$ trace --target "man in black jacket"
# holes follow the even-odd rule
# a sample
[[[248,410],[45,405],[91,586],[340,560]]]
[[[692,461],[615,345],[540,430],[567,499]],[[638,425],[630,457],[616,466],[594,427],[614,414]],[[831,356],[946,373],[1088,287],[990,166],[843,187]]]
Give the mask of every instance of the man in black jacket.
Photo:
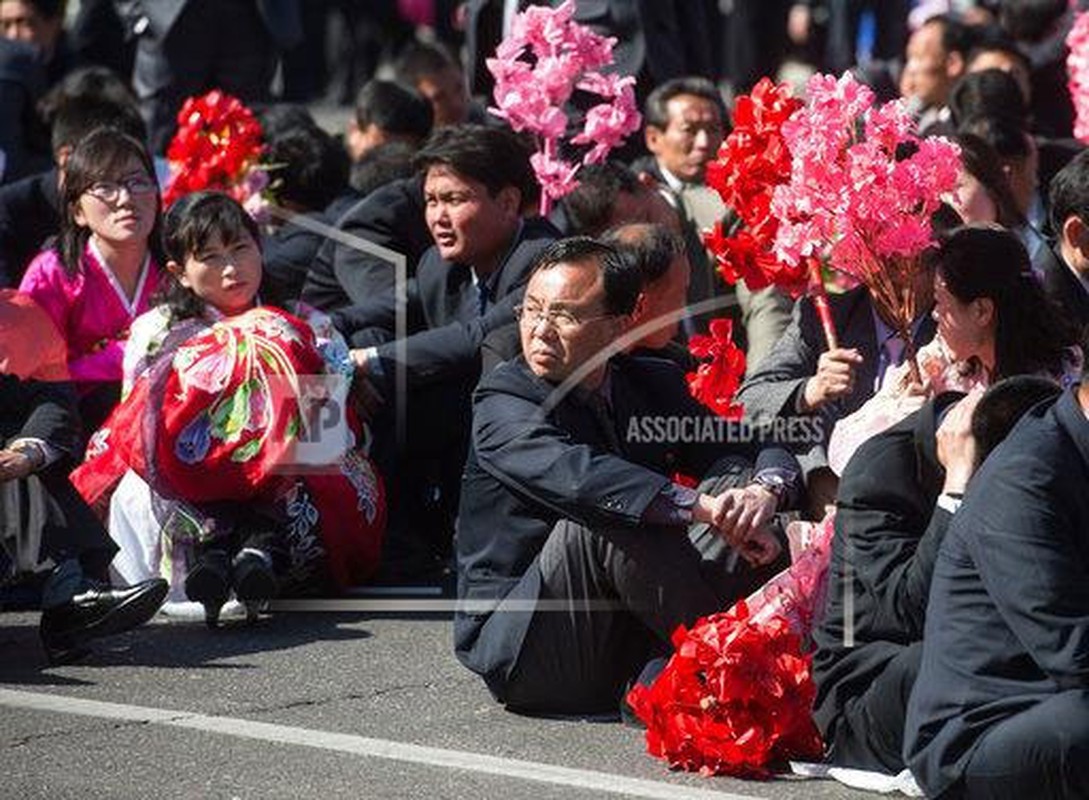
[[[458,483],[465,455],[470,415],[469,398],[481,370],[481,343],[494,330],[502,358],[513,356],[517,348],[512,307],[519,300],[537,255],[559,234],[543,217],[523,217],[523,209],[535,205],[537,186],[526,148],[514,134],[504,129],[467,125],[439,129],[416,157],[423,180],[426,221],[435,244],[423,254],[415,276],[407,284],[407,302],[400,306],[392,289],[368,302],[338,311],[333,320],[356,348],[357,380],[366,380],[385,403],[373,427],[376,434],[374,453],[386,475],[395,481],[395,508],[403,507],[410,516],[425,506],[420,495],[437,500],[439,517],[448,517],[435,533],[438,554],[447,552]],[[435,527],[434,522],[409,523],[409,528]],[[406,434],[401,442],[394,436],[399,427]]]
[[[864,443],[844,471],[839,490],[826,608],[812,636],[817,647],[813,663],[817,693],[813,714],[827,745],[827,756],[834,764],[895,774],[905,769],[901,753],[907,700],[918,671],[929,589],[938,551],[973,472],[1030,406],[1059,394],[1059,386],[1046,378],[1018,377],[995,385],[988,393],[944,393],[905,420]]]
[[[909,701],[904,737],[904,757],[926,796],[948,798],[1068,798],[1089,796],[1089,771],[1085,756],[1089,749],[1089,494],[1089,388],[1083,384],[1032,408],[977,473],[938,553],[931,585],[920,670]]]
[[[117,547],[66,477],[78,440],[74,393],[70,385],[20,379],[14,375],[0,374],[0,520],[4,533],[3,543],[16,573],[47,572],[43,586],[40,636],[50,662],[59,664],[81,656],[89,640],[126,631],[150,619],[160,606],[169,587],[164,579],[152,579],[127,588],[111,589],[103,581]]]
[[[1057,173],[1050,186],[1050,209],[1052,227],[1057,237],[1058,258],[1048,262],[1042,277],[1045,292],[1067,315],[1069,320],[1083,330],[1089,325],[1089,152],[1083,151]]]
[[[459,610],[455,617],[455,653],[468,668],[482,676],[495,697],[515,711],[577,713],[616,711],[624,687],[650,659],[666,652],[675,627],[722,608],[769,577],[780,556],[779,542],[766,526],[779,506],[798,491],[796,462],[783,450],[761,450],[752,481],[750,462],[731,461],[731,489],[701,492],[673,483],[670,474],[703,475],[717,458],[750,454],[722,447],[709,432],[716,420],[689,395],[681,372],[669,362],[618,355],[643,278],[612,247],[578,236],[555,243],[543,255],[529,282],[519,313],[522,355],[485,374],[474,396],[472,442],[462,484],[457,543]],[[655,419],[686,424],[692,437],[655,430]],[[737,552],[762,569],[738,566]]]

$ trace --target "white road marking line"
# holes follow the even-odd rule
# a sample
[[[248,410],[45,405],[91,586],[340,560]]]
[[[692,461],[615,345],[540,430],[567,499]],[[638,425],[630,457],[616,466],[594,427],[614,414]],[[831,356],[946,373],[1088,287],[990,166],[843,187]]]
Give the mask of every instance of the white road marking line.
[[[91,700],[62,695],[0,689],[0,705],[27,710],[61,713],[174,727],[261,741],[307,747],[371,757],[564,786],[578,789],[653,800],[760,800],[754,797],[628,777],[614,774],[407,743],[233,718]]]

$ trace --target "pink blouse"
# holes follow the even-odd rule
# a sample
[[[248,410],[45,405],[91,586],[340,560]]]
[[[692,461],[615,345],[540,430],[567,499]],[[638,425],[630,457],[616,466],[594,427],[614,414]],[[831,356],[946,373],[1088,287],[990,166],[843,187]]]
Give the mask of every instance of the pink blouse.
[[[73,380],[81,382],[121,381],[124,348],[130,326],[135,318],[151,308],[150,299],[158,286],[159,268],[150,257],[146,260],[137,283],[134,302],[129,301],[115,276],[91,242],[84,253],[79,273],[70,279],[55,249],[42,251],[30,264],[18,289],[31,296],[51,318],[67,342],[69,371]]]

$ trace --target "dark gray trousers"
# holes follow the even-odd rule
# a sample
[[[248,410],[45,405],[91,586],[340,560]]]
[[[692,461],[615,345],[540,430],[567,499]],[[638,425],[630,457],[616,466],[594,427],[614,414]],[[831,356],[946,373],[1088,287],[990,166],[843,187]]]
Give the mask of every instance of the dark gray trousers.
[[[786,565],[786,555],[768,567],[753,570],[705,525],[694,525],[687,529],[656,527],[594,530],[566,519],[555,525],[533,568],[540,570],[541,588],[536,608],[506,684],[492,687],[511,710],[533,713],[587,713],[616,712],[626,687],[650,659],[671,653],[671,636],[679,625],[689,626],[702,616],[721,611],[760,586]],[[729,461],[700,489],[711,492],[748,483],[752,471],[742,461]]]

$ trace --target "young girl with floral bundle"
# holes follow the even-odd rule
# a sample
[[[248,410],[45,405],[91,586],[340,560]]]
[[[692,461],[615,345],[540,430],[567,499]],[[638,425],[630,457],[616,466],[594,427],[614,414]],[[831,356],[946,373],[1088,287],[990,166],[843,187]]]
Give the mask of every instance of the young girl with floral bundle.
[[[321,392],[343,409],[352,368],[345,343],[322,316],[312,313],[306,321],[278,309],[255,305],[262,269],[257,226],[236,201],[221,193],[197,192],[178,200],[166,215],[164,241],[167,260],[162,304],[136,321],[124,356],[126,399],[92,440],[87,459],[72,478],[86,499],[104,512],[108,502],[111,535],[123,549],[113,566],[124,577],[161,573],[171,581],[173,599],[187,598],[204,606],[206,621],[214,626],[231,590],[249,609],[280,593],[310,593],[361,582],[376,568],[385,519],[383,488],[369,461],[351,446],[361,429],[349,413],[344,419],[349,441],[321,463],[299,468],[299,446],[314,439],[308,393]]]
[[[117,401],[122,377],[122,355],[132,321],[151,307],[151,298],[157,287],[161,260],[157,251],[162,203],[152,161],[142,142],[110,128],[99,128],[79,143],[66,162],[61,189],[62,223],[57,245],[40,253],[28,267],[19,288],[45,310],[67,343],[69,370],[80,394],[80,410],[86,430],[92,430],[103,421]]]

